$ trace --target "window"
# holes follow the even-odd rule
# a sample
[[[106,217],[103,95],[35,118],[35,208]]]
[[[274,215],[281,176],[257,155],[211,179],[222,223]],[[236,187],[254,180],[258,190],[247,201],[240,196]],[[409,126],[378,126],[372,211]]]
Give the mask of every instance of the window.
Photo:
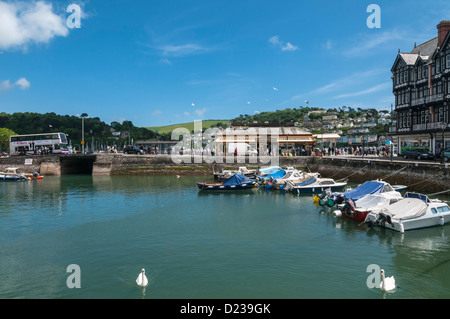
[[[450,68],[450,54],[447,54],[446,59],[446,68]]]
[[[404,82],[408,82],[408,71],[404,71],[404,73],[403,78]]]
[[[401,73],[397,72],[396,77],[396,83],[397,85],[400,84],[400,74]]]
[[[431,75],[435,75],[435,65],[434,62],[431,66]]]
[[[442,92],[442,84],[440,81],[437,85],[437,94],[441,94]]]
[[[436,73],[440,73],[441,71],[441,61],[439,57],[436,62]]]
[[[440,212],[446,212],[450,210],[448,206],[440,206],[442,207],[437,207],[439,213]]]
[[[427,77],[427,65],[424,65],[422,69],[422,73],[424,79],[425,78]]]

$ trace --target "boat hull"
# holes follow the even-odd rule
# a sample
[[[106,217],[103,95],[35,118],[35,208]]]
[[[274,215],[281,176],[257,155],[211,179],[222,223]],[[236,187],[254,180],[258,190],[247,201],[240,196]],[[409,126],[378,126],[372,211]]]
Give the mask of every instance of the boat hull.
[[[329,186],[325,186],[307,187],[296,187],[291,189],[292,192],[295,193],[299,194],[306,193],[311,193],[322,192],[326,190],[326,189],[330,189],[332,191],[337,191],[342,190],[345,188],[346,184],[342,184],[344,185]]]
[[[431,216],[426,216],[409,220],[397,221],[393,220],[392,224],[386,223],[381,227],[404,233],[403,232],[407,231],[420,229],[438,226],[440,226],[450,222],[450,213],[445,215]]]
[[[251,189],[258,185],[257,184],[256,182],[252,182],[244,183],[240,185],[224,185],[220,183],[204,183],[200,182],[196,184],[200,190],[211,191],[229,191],[240,190]]]
[[[2,175],[4,174],[0,175],[0,181],[6,181],[4,182],[11,181],[23,181],[27,180],[27,178],[23,176],[17,175],[19,176],[7,175]]]

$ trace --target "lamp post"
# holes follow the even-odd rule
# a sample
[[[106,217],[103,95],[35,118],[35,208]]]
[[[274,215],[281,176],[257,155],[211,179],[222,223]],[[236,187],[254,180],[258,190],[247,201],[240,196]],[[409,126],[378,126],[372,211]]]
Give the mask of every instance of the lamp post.
[[[445,148],[445,136],[444,134],[448,124],[445,122],[441,122],[440,127],[441,125],[442,133],[442,146],[440,152],[440,159],[441,163],[444,163],[444,155],[443,151]]]
[[[85,146],[84,129],[84,120],[85,118],[89,118],[87,113],[82,113],[80,117],[82,118],[82,138],[81,142],[82,146],[82,153],[83,155],[85,150]]]

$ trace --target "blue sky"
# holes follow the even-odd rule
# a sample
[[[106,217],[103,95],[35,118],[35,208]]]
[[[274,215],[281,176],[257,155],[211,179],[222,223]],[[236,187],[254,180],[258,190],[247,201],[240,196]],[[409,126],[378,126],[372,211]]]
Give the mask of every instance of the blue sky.
[[[415,42],[419,44],[437,36],[436,25],[442,20],[450,20],[450,1],[333,1],[201,0],[157,0],[24,1],[0,0],[0,112],[53,112],[63,115],[75,115],[85,112],[106,122],[130,120],[137,126],[165,125],[203,119],[229,119],[244,114],[290,108],[309,105],[325,108],[345,106],[366,108],[389,109],[394,102],[390,70],[399,49],[405,52],[412,51]],[[66,21],[72,12],[65,12],[70,4],[78,4],[82,11],[80,28],[69,28]],[[381,10],[381,28],[369,28],[366,22],[371,13],[365,10],[371,4],[377,4]]]

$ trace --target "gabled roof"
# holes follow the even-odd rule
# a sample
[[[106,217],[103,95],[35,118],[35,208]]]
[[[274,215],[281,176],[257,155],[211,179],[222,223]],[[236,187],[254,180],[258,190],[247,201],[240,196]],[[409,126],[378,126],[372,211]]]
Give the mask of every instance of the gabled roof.
[[[426,56],[430,56],[436,51],[438,42],[438,37],[436,37],[432,39],[415,47],[411,52],[413,54],[418,54]]]
[[[397,56],[397,57],[391,69],[391,71],[393,71],[401,59],[407,65],[414,65],[416,62],[419,56],[418,54],[406,53],[402,53],[400,52]]]

